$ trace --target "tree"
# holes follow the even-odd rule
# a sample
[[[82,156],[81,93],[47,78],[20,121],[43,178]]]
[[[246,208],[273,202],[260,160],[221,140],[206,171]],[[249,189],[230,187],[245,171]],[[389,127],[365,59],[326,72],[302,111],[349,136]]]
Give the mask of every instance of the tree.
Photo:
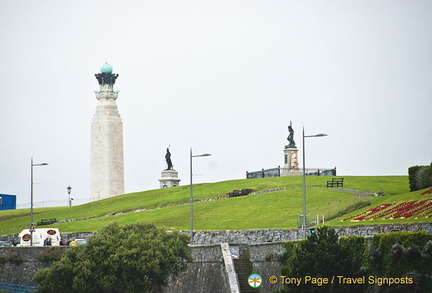
[[[363,239],[359,237],[350,241],[339,241],[338,236],[335,230],[324,226],[317,229],[316,232],[308,236],[306,240],[300,241],[296,243],[292,242],[285,243],[285,247],[287,260],[282,270],[282,275],[290,277],[302,278],[301,286],[289,285],[282,289],[283,292],[363,292],[362,288],[351,284],[349,285],[340,284],[339,279],[332,285],[330,281],[333,277],[342,276],[353,278],[361,276],[362,257],[364,250]],[[313,280],[309,279],[308,284],[305,284],[306,278],[311,277],[318,281],[328,277],[329,284],[321,284],[317,283],[313,284]],[[351,248],[355,242],[360,251],[356,251]]]
[[[157,228],[152,224],[131,224],[121,227],[115,223],[104,228],[89,240],[87,244],[71,248],[56,262],[49,268],[39,271],[35,276],[34,280],[40,284],[38,292],[110,292],[114,293],[121,292],[160,292],[162,287],[167,285],[169,276],[174,276],[186,269],[187,262],[191,260],[190,250],[188,246],[188,236],[175,232],[168,232]]]

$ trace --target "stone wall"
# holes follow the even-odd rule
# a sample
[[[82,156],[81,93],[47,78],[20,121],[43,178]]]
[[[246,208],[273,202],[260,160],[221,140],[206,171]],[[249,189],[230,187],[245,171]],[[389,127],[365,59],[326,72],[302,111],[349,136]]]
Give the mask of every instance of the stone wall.
[[[280,288],[280,284],[272,285],[266,280],[271,276],[280,276],[282,267],[281,256],[283,252],[282,243],[287,241],[301,238],[301,230],[297,229],[292,230],[276,229],[259,229],[257,230],[208,231],[197,231],[194,238],[194,243],[211,243],[209,244],[191,245],[193,262],[189,263],[186,271],[171,279],[164,293],[185,292],[231,292],[227,273],[224,262],[220,243],[229,243],[232,258],[248,258],[252,265],[252,273],[259,273],[264,280],[259,292],[272,292]],[[0,247],[0,258],[7,258],[15,254],[20,256],[24,260],[21,264],[8,261],[0,264],[0,282],[13,283],[28,285],[37,285],[32,280],[34,274],[40,269],[49,267],[49,263],[37,261],[37,256],[48,247]],[[395,231],[425,231],[432,234],[432,223],[418,223],[414,224],[401,224],[335,227],[340,236],[354,235],[368,237],[378,233],[385,233]],[[61,234],[65,239],[76,238],[86,238],[92,235],[88,234]],[[2,236],[1,239],[8,239],[12,236]],[[59,249],[72,249],[66,246]]]
[[[34,275],[38,270],[49,267],[51,265],[46,262],[40,262],[35,259],[43,250],[48,249],[45,247],[0,247],[0,258],[7,258],[4,263],[0,262],[0,282],[38,286],[32,279]],[[20,263],[11,262],[7,260],[14,255],[18,255],[17,256],[24,261]]]
[[[282,288],[282,284],[271,284],[267,281],[271,276],[275,276],[279,277],[281,274],[283,263],[281,257],[283,253],[282,243],[269,243],[267,244],[259,244],[249,245],[249,258],[253,266],[252,271],[259,274],[264,280],[260,288],[260,292],[273,292]]]
[[[293,241],[299,239],[303,233],[298,229],[289,230],[281,229],[255,229],[253,230],[225,230],[203,231],[195,231],[193,242],[196,245],[226,243],[233,244],[248,244],[263,243],[276,242]]]
[[[207,245],[203,246],[191,246],[193,261],[188,264],[187,270],[176,277],[170,279],[169,284],[165,290],[165,293],[190,292],[213,292],[218,293],[229,292],[228,286],[228,282],[223,261],[221,248],[220,245]]]
[[[296,241],[303,238],[303,234],[301,229],[255,229],[253,230],[225,230],[203,231],[196,231],[194,235],[194,245],[225,243],[224,242],[231,244],[249,244],[270,243],[292,241]],[[432,233],[432,222],[425,222],[423,223],[396,224],[368,225],[333,227],[339,234],[339,236],[363,236],[365,237],[372,236],[378,233],[386,233],[396,231],[408,231],[413,232],[420,231],[424,231],[428,233]]]
[[[176,277],[170,279],[169,284],[165,291],[166,293],[175,292],[229,292],[227,279],[220,245],[208,245],[204,246],[191,246],[193,261],[188,264],[187,271],[183,272]],[[49,267],[51,263],[37,261],[37,256],[45,250],[50,249],[47,247],[0,247],[0,257],[8,258],[13,255],[17,255],[24,261],[20,263],[15,263],[8,261],[4,263],[0,263],[0,282],[38,286],[32,279],[36,272],[41,269]],[[63,250],[74,249],[69,247],[58,247]]]
[[[170,279],[164,293],[185,292],[205,292],[220,293],[231,292],[220,245],[204,245],[202,246],[191,246],[193,262],[188,263],[187,270],[174,278]],[[12,263],[7,261],[4,263],[0,263],[0,282],[12,283],[26,285],[38,286],[32,279],[34,275],[38,270],[49,267],[50,263],[37,261],[36,257],[49,247],[2,247],[0,250],[0,257],[7,257],[17,253],[24,261],[20,263]],[[248,252],[253,266],[253,272],[260,274],[262,276],[279,275],[281,270],[281,264],[274,256],[281,252],[281,243],[252,245],[244,245],[240,248],[233,247],[234,251],[241,252],[243,258]],[[260,292],[271,292],[276,288],[275,285],[266,284]],[[60,247],[61,250],[74,249],[69,247]]]
[[[233,244],[253,244],[270,243],[292,241],[296,241],[303,238],[303,233],[301,229],[253,229],[249,230],[222,230],[194,231],[193,245],[202,245],[226,243]],[[363,236],[365,237],[372,236],[378,233],[386,233],[396,231],[408,231],[413,232],[420,231],[424,231],[428,233],[432,233],[432,222],[424,222],[422,223],[398,224],[366,225],[333,227],[339,234],[339,236]],[[74,238],[88,238],[95,233],[61,233],[62,238],[66,240]],[[17,234],[12,235],[4,235],[0,236],[0,240],[11,241]],[[185,234],[189,234],[189,231],[184,231]]]
[[[397,224],[366,225],[364,226],[356,226],[334,227],[334,228],[340,236],[361,236],[365,237],[372,236],[379,233],[387,233],[397,231],[406,231],[411,232],[424,231],[428,233],[432,233],[432,222],[425,222],[421,223]]]

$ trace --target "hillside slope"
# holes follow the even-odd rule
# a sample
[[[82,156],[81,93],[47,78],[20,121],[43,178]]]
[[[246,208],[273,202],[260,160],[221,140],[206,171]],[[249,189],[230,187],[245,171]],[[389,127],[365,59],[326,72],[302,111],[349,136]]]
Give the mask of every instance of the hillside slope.
[[[253,229],[260,228],[297,228],[297,215],[302,213],[302,190],[301,176],[284,177],[234,180],[194,185],[193,191],[194,201],[194,229],[199,230]],[[145,191],[127,194],[73,207],[39,208],[34,209],[35,223],[46,218],[56,218],[58,222],[49,226],[58,228],[63,232],[93,232],[114,221],[123,224],[135,222],[152,222],[161,227],[172,229],[189,230],[190,208],[189,204],[190,194],[189,185],[170,188]],[[341,219],[369,209],[373,206],[387,202],[400,202],[420,198],[432,198],[432,195],[420,196],[420,192],[409,193],[407,176],[345,176],[344,189],[326,189],[326,181],[332,178],[328,176],[307,176],[307,212],[312,222],[318,215],[319,221],[330,218],[355,206],[372,204],[326,223],[333,225],[357,225],[363,222],[340,221]],[[0,211],[0,235],[11,234],[28,227],[30,219],[29,209],[8,211]],[[241,189],[251,189],[252,193],[247,196],[228,198],[228,193]],[[395,222],[430,221],[430,218],[426,219],[406,218]],[[374,197],[370,194],[381,191],[386,196]]]

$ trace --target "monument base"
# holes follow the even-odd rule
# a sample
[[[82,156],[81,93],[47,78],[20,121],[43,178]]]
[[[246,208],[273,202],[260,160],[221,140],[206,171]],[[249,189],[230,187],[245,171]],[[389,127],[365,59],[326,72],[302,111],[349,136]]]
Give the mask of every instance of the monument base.
[[[281,176],[296,175],[298,175],[298,173],[301,173],[298,166],[298,149],[296,148],[285,148],[283,149],[284,155],[284,166],[281,173]]]
[[[161,178],[159,179],[160,183],[160,188],[166,188],[170,187],[179,186],[179,182],[182,180],[178,178],[178,172],[175,170],[165,170],[161,172]]]

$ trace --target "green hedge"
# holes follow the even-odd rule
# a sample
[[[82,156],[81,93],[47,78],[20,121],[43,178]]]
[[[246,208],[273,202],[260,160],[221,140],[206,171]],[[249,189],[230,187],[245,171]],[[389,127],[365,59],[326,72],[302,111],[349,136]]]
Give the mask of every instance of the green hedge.
[[[410,187],[410,191],[414,191],[426,188],[432,186],[432,162],[431,165],[427,166],[413,166],[408,169],[409,181]]]

